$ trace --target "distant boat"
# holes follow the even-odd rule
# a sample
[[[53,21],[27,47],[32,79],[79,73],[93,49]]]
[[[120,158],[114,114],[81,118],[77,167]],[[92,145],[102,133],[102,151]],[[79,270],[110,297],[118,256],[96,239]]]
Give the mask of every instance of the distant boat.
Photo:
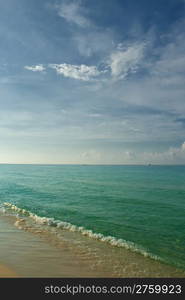
[[[148,163],[148,166],[152,166],[152,164],[150,163]]]

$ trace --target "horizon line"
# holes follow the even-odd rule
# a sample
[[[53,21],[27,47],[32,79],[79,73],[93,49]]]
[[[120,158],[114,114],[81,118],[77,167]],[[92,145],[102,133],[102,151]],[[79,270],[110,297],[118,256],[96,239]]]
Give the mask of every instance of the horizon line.
[[[53,165],[57,166],[66,165],[71,165],[88,166],[185,166],[185,164],[169,164],[151,163],[142,163],[136,164],[138,163],[133,164],[119,163],[4,163],[0,162],[0,165]]]

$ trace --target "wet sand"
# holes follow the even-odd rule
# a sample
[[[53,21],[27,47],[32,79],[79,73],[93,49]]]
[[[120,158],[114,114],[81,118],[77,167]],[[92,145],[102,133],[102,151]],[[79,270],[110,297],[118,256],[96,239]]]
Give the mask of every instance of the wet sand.
[[[91,270],[88,265],[84,264],[82,259],[78,259],[76,255],[66,246],[60,248],[50,242],[44,235],[40,236],[38,231],[34,233],[18,229],[14,225],[14,218],[8,217],[0,217],[0,238],[1,242],[0,249],[0,263],[1,267],[0,271],[1,277],[10,277],[12,276],[23,277],[95,277],[98,275],[96,271]],[[1,265],[1,261],[5,266],[9,266],[9,268]],[[103,273],[99,275],[103,278]]]
[[[100,242],[74,232],[70,232],[66,230],[58,230],[55,228],[34,224],[14,216],[0,215],[0,276],[3,277],[80,277],[161,277],[185,277],[185,272],[157,261],[151,259],[125,249],[111,246],[105,243]]]

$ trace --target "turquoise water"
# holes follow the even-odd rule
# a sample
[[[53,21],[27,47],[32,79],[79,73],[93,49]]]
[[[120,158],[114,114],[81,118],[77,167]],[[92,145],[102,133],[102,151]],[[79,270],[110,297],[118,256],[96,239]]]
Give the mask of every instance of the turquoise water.
[[[95,233],[113,237],[117,240],[121,239],[129,243],[141,252],[146,253],[172,265],[185,269],[185,193],[185,166],[91,166],[87,165],[83,166],[77,165],[0,165],[0,203],[8,202],[27,210],[39,216],[51,218],[91,230]]]

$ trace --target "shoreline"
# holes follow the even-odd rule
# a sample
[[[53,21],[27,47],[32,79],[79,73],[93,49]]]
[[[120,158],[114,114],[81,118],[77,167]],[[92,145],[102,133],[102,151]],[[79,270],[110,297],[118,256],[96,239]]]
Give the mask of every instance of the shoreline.
[[[185,273],[184,271],[157,261],[126,249],[112,246],[71,231],[63,230],[58,231],[54,228],[31,223],[29,219],[24,219],[14,216],[3,214],[0,217],[0,234],[2,242],[0,249],[0,277],[53,277],[66,277],[70,278],[74,277],[78,278],[83,277],[112,277],[116,278],[137,277],[153,277],[157,278],[162,277],[170,277],[168,278],[178,277],[185,278]]]

